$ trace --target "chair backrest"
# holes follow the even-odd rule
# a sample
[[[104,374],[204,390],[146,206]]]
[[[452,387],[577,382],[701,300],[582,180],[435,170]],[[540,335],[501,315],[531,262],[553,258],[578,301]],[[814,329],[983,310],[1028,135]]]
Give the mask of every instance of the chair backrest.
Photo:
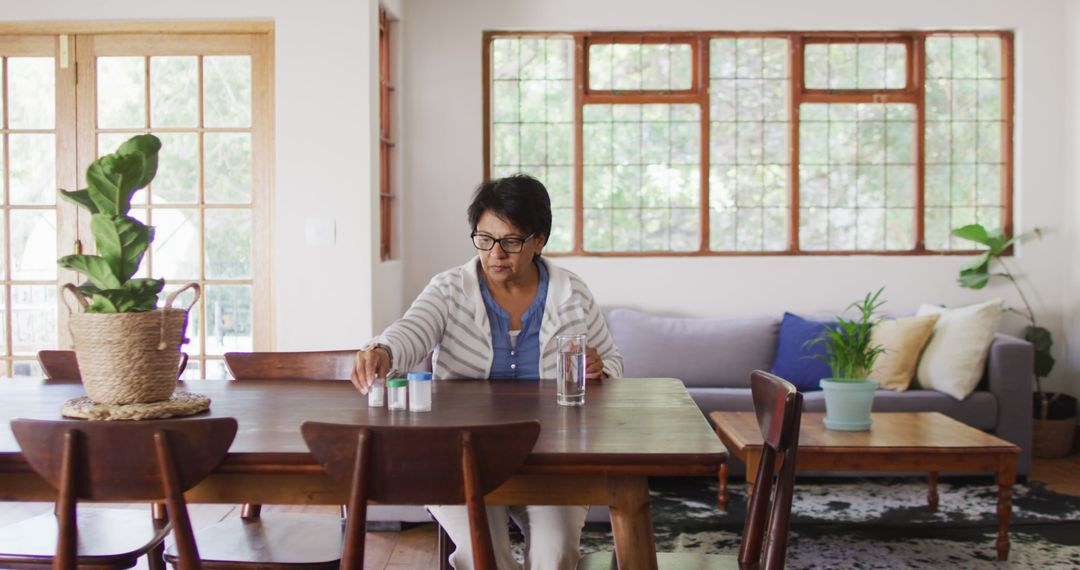
[[[71,350],[40,350],[38,354],[38,360],[47,379],[82,380],[75,351]],[[181,356],[178,376],[182,375],[188,361],[188,354],[181,352]]]
[[[182,570],[199,569],[200,565],[183,494],[207,476],[224,458],[237,432],[237,421],[231,418],[118,422],[54,421],[18,419],[11,421],[12,430],[26,460],[34,470],[59,491],[56,510],[59,530],[57,551],[53,567],[57,569],[76,569],[77,545],[76,504],[78,500],[125,501],[164,500],[173,526]]]
[[[784,567],[793,495],[800,422],[804,399],[792,384],[774,375],[758,370],[751,374],[751,387],[756,415],[764,441],[763,450],[748,510],[739,551],[739,563],[767,570],[779,570]],[[778,455],[782,463],[779,473],[775,472]]]
[[[227,366],[234,379],[286,379],[309,380],[348,380],[356,363],[357,350],[337,350],[333,351],[289,352],[227,352],[224,357]]]
[[[496,570],[495,559],[483,497],[509,479],[526,461],[540,433],[540,422],[532,420],[521,422],[468,426],[430,427],[404,426],[400,427],[349,425],[307,422],[302,425],[301,432],[314,457],[336,481],[351,486],[345,548],[341,568],[362,568],[367,501],[372,500],[392,504],[466,504],[469,515],[474,567],[480,570]]]

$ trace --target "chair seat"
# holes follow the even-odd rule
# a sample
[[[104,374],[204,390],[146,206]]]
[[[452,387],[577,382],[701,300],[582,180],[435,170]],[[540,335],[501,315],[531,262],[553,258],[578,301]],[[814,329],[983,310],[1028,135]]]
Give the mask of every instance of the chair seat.
[[[665,570],[749,570],[756,569],[756,566],[740,566],[735,555],[713,555],[690,553],[657,553],[658,569]],[[577,570],[605,570],[618,568],[614,552],[598,552],[583,557],[577,566]]]
[[[267,516],[250,519],[231,517],[196,532],[196,541],[203,567],[207,569],[249,567],[256,564],[261,568],[320,568],[337,569],[342,555],[343,543],[344,521],[336,516],[287,513],[275,513]],[[166,552],[166,562],[176,564],[176,545],[170,545]]]
[[[163,541],[169,530],[168,524],[157,529],[148,508],[126,509],[85,507],[78,509],[78,554],[79,564],[128,568],[134,566],[138,558]],[[48,565],[56,552],[58,531],[56,516],[50,512],[0,528],[0,567],[18,564],[35,564]]]

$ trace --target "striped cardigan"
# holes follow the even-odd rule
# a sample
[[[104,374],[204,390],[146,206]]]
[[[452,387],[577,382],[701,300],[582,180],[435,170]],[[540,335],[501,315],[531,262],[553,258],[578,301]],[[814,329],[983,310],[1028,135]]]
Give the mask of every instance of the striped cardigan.
[[[394,370],[409,370],[419,365],[431,350],[435,349],[433,367],[436,378],[489,378],[493,357],[491,330],[479,283],[479,257],[474,257],[462,266],[442,272],[433,278],[403,316],[372,341],[387,346],[392,354]],[[541,356],[539,369],[543,378],[554,378],[556,374],[556,336],[562,334],[586,334],[589,346],[595,347],[604,362],[604,372],[610,377],[620,377],[623,372],[623,360],[611,337],[604,318],[586,285],[577,275],[540,258],[549,271],[549,286],[540,333]]]

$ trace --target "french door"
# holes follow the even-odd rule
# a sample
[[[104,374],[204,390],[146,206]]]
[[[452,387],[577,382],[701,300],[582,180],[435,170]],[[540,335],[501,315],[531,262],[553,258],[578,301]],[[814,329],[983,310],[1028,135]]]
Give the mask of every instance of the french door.
[[[37,374],[34,356],[39,349],[71,346],[66,324],[69,308],[56,294],[58,284],[79,281],[79,275],[55,269],[57,256],[95,250],[87,213],[57,199],[55,188],[84,187],[86,169],[99,155],[109,153],[133,135],[151,132],[163,142],[156,179],[133,200],[132,215],[156,228],[155,241],[142,262],[141,275],[167,279],[166,294],[191,281],[202,285],[202,298],[192,306],[187,333],[188,377],[225,377],[222,355],[228,351],[272,349],[269,250],[270,201],[272,184],[272,52],[268,33],[192,34],[148,34],[90,34],[43,36],[0,36],[0,57],[4,57],[4,267],[4,357],[8,374]],[[186,306],[194,301],[190,291],[181,301]]]

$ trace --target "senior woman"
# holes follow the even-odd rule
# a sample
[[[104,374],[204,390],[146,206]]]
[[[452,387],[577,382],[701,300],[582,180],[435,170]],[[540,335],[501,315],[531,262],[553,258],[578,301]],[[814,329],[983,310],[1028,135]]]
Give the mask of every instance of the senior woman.
[[[432,348],[436,348],[434,370],[436,378],[489,378],[531,380],[556,376],[556,335],[587,334],[586,378],[621,377],[623,361],[612,340],[603,316],[584,282],[578,276],[540,257],[551,231],[552,217],[548,192],[538,180],[521,174],[482,183],[476,191],[468,211],[472,242],[479,254],[464,264],[435,276],[401,319],[392,324],[365,349],[358,353],[352,382],[365,394],[377,377],[384,377],[391,370],[407,370],[420,364]],[[520,568],[511,554],[507,524],[508,516],[520,527],[526,539],[526,570],[573,570],[579,558],[579,544],[587,506],[522,506],[487,508],[498,566],[502,570]],[[473,568],[467,511],[464,506],[432,506],[428,508],[458,546],[450,560],[456,570]]]

